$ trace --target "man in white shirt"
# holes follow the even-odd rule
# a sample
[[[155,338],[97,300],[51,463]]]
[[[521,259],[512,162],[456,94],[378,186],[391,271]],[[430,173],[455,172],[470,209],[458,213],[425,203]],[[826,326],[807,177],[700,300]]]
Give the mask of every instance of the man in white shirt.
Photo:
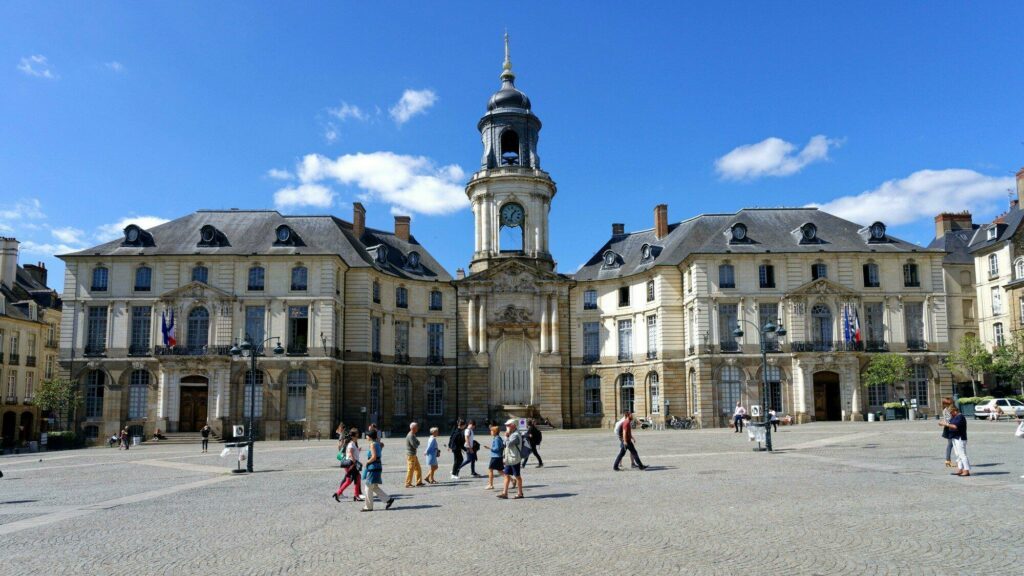
[[[477,451],[478,445],[475,440],[475,420],[470,419],[464,433],[464,448],[466,452],[466,459],[459,468],[470,465],[472,477],[482,477],[475,470],[475,464],[477,460]]]
[[[734,419],[734,432],[738,433],[742,432],[744,423],[744,418],[746,414],[746,411],[739,401],[737,401],[733,417]]]

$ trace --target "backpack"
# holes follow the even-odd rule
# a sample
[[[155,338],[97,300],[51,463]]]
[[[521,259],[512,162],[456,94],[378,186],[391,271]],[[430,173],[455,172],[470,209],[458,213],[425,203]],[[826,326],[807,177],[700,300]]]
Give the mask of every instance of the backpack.
[[[462,442],[462,430],[456,428],[451,435],[448,443],[447,447],[454,452],[461,450]]]
[[[621,420],[616,423],[616,424],[614,428],[615,433],[617,437],[618,437],[620,441],[622,438],[622,429],[623,421]]]

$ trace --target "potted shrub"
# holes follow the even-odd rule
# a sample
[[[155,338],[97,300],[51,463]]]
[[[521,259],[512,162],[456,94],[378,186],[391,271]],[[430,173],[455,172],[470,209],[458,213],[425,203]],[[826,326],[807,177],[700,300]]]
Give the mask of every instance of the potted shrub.
[[[887,402],[883,404],[886,416],[886,420],[906,419],[907,414],[905,406],[900,402]]]
[[[977,404],[984,403],[994,398],[991,396],[983,396],[981,397],[975,396],[973,397],[963,397],[958,400],[958,405],[962,414],[966,417],[970,418],[975,416],[975,408]]]
[[[863,372],[861,381],[863,386],[867,387],[878,386],[883,386],[887,389],[896,383],[906,381],[910,376],[910,367],[906,357],[896,354],[884,354],[873,355]],[[888,402],[883,404],[885,411],[885,419],[890,420],[906,417],[906,410],[900,402]]]

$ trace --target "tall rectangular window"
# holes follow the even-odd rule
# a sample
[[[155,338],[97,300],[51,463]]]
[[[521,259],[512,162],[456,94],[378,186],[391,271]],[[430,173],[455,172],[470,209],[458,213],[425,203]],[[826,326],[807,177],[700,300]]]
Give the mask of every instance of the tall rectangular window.
[[[8,383],[7,394],[8,398],[15,398],[16,396],[17,370],[8,370]]]
[[[909,394],[911,398],[916,399],[919,407],[928,406],[928,367],[922,364],[915,364],[912,366],[911,377],[909,383]]]
[[[252,266],[248,272],[248,276],[247,289],[250,291],[263,291],[265,287],[265,269],[260,266]]]
[[[923,307],[923,302],[908,302],[904,304],[904,310],[906,333],[907,346],[911,349],[924,349],[925,345],[924,338]]]
[[[399,308],[408,308],[408,293],[407,288],[403,287],[396,287],[396,306]]]
[[[738,344],[733,334],[734,330],[738,327],[738,304],[718,304],[718,310],[719,322],[718,326],[719,330],[719,342],[720,346],[723,351],[734,351],[738,350]]]
[[[602,407],[600,394],[601,390],[601,381],[599,376],[593,375],[584,377],[584,411],[587,416],[599,416],[602,412]]]
[[[652,372],[648,378],[650,394],[650,410],[651,414],[660,414],[661,400],[660,378],[656,372]]]
[[[295,266],[291,272],[291,291],[304,291],[308,289],[308,269],[303,266]]]
[[[654,280],[649,280],[646,285],[646,290],[647,302],[653,302],[655,299],[655,284]]]
[[[735,288],[735,274],[734,267],[730,264],[724,264],[719,266],[719,288]]]
[[[974,305],[973,300],[969,299],[962,299],[962,312],[964,320],[970,320],[974,319],[975,315],[975,309]]]
[[[147,354],[150,346],[151,330],[151,307],[147,306],[133,306],[131,310],[131,341],[129,350],[130,354]]]
[[[776,286],[775,281],[774,266],[769,264],[762,264],[759,268],[759,282],[760,288],[775,288]]]
[[[245,387],[243,391],[243,417],[248,418],[252,409],[254,418],[262,418],[264,373],[261,371],[254,372],[250,371],[246,371],[245,382]],[[254,397],[255,403],[250,402]]]
[[[812,265],[812,280],[828,277],[828,272],[827,265],[823,263],[816,263]]]
[[[768,410],[774,410],[778,413],[783,412],[782,398],[781,371],[780,367],[768,365],[766,372],[768,403]]]
[[[89,306],[87,310],[86,343],[86,354],[102,354],[105,350],[107,339],[107,306]]]
[[[288,306],[288,352],[295,354],[305,354],[308,350],[308,337],[309,311],[307,306]]]
[[[721,369],[720,378],[720,412],[724,415],[731,415],[736,405],[741,399],[741,375],[740,368],[735,366],[725,366]]]
[[[1001,287],[991,287],[991,297],[992,315],[1001,315],[1003,311],[1001,295]]]
[[[998,255],[994,253],[988,256],[988,273],[990,278],[998,277],[999,273]]]
[[[149,381],[149,372],[142,370],[135,370],[130,374],[129,389],[129,397],[128,418],[132,420],[137,420],[146,418],[147,414]]]
[[[428,360],[432,363],[436,364],[441,362],[444,356],[444,323],[428,323]]]
[[[375,316],[371,318],[371,352],[376,360],[379,356],[381,351],[381,319]]]
[[[583,305],[584,310],[592,310],[597,309],[597,291],[593,289],[584,290]]]
[[[875,288],[880,287],[879,266],[874,263],[867,263],[863,265],[863,283],[866,288]]]
[[[618,305],[621,307],[625,307],[630,305],[630,290],[628,286],[624,286],[619,288],[618,293]]]
[[[599,361],[599,322],[585,322],[583,325],[583,359],[584,363],[594,363]]]
[[[407,375],[400,374],[395,376],[394,386],[393,413],[396,416],[405,416],[408,412],[409,388],[409,379]]]
[[[256,344],[264,341],[266,337],[265,334],[265,322],[266,308],[263,306],[246,306],[245,311],[245,335],[252,343]]]
[[[618,323],[618,359],[621,361],[632,361],[632,320],[620,320]]]
[[[376,421],[380,414],[380,404],[381,378],[380,374],[373,374],[371,377],[369,392],[369,411],[374,422]]]
[[[136,269],[134,288],[135,291],[143,292],[147,292],[151,290],[152,276],[152,269],[146,266],[142,266]]]
[[[48,380],[53,378],[54,372],[54,368],[56,357],[49,354],[46,358],[45,370],[44,377]]]
[[[25,399],[34,398],[34,372],[27,370],[25,380]]]
[[[775,325],[779,324],[778,303],[758,303],[759,321],[759,327],[765,327],[769,322]],[[773,332],[765,333],[765,346],[768,351],[773,351],[778,349],[778,336]]]
[[[993,325],[993,331],[994,341],[997,346],[1002,346],[1005,344],[1005,340],[1003,328],[1003,324],[998,322]]]
[[[443,402],[444,382],[441,376],[436,375],[428,377],[427,386],[427,396],[426,400],[428,416],[439,416],[443,414]]]
[[[406,321],[397,321],[394,323],[395,333],[395,345],[394,350],[396,361],[400,362],[404,361],[408,361],[408,355],[409,351],[408,347],[409,329],[409,323]]]
[[[372,284],[372,301],[375,303],[381,303],[381,286],[378,280],[374,280]]]
[[[93,270],[91,289],[93,291],[108,291],[109,272],[108,268],[101,266]]]
[[[443,304],[442,292],[438,290],[433,290],[430,292],[429,305],[429,309],[434,311],[438,311],[442,310]]]
[[[864,329],[865,327],[865,339],[868,349],[880,349],[884,344],[883,303],[879,302],[868,302],[864,304],[865,316]]]
[[[647,325],[647,359],[653,359],[657,358],[658,348],[657,335],[657,315],[650,315],[646,317]]]
[[[918,265],[914,263],[908,263],[903,265],[904,283],[904,287],[919,287],[920,283],[918,271]]]
[[[888,401],[888,386],[884,384],[874,385],[868,387],[868,403],[872,406],[881,406]]]

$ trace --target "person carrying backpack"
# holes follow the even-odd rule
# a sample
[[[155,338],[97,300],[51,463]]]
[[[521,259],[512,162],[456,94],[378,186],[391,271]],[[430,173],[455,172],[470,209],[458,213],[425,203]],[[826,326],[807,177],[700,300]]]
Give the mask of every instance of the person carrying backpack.
[[[464,430],[466,425],[464,419],[457,419],[456,427],[453,431],[448,441],[447,447],[453,454],[453,465],[450,480],[459,480],[458,472],[462,465],[464,459],[463,455],[464,445]]]
[[[522,466],[526,467],[529,459],[531,455],[535,456],[538,462],[537,467],[543,467],[543,461],[539,452],[539,446],[542,440],[542,432],[537,427],[534,419],[528,420],[528,426],[526,434],[527,439],[530,449],[524,456]]]

